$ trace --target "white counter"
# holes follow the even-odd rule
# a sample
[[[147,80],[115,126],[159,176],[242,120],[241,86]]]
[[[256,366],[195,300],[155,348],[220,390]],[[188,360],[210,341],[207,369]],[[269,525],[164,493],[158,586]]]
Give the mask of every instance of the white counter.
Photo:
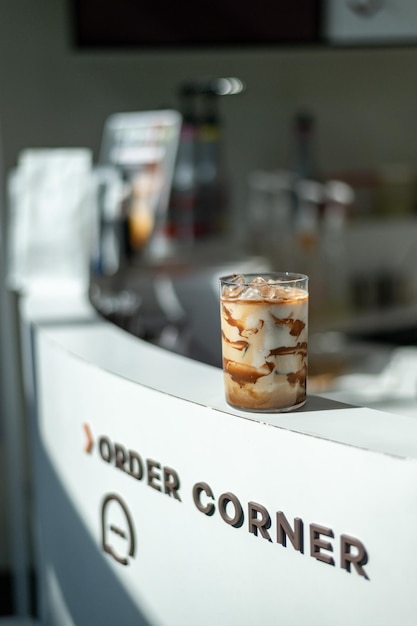
[[[144,624],[163,626],[291,624],[327,625],[414,624],[417,602],[413,589],[417,575],[416,500],[413,495],[417,479],[417,419],[338,403],[315,396],[309,397],[306,406],[294,413],[260,414],[234,411],[224,402],[222,370],[166,351],[135,338],[98,317],[82,293],[59,298],[31,297],[21,301],[26,350],[33,369],[26,374],[27,391],[33,401],[33,441],[37,514],[39,525],[38,546],[42,616],[44,624]]]
[[[310,396],[305,406],[296,412],[260,414],[235,410],[225,402],[224,397],[222,373],[219,369],[161,349],[130,335],[97,315],[83,294],[76,294],[72,297],[49,298],[35,296],[23,301],[23,316],[41,330],[42,334],[74,356],[114,375],[171,396],[245,419],[289,430],[371,450],[403,457],[417,457],[417,420],[389,413],[350,406],[318,396]]]

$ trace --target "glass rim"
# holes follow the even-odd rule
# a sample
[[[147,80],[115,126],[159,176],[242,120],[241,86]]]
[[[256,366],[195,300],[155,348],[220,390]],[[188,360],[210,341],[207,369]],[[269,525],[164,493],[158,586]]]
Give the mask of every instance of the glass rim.
[[[265,280],[272,281],[268,284],[275,285],[293,285],[301,282],[305,282],[309,280],[308,275],[292,272],[272,272],[266,272],[235,274],[220,276],[219,280],[222,285],[228,285],[235,286],[239,285],[246,286],[250,286],[252,281],[257,278],[264,278]],[[239,277],[243,277],[243,281],[237,281]]]

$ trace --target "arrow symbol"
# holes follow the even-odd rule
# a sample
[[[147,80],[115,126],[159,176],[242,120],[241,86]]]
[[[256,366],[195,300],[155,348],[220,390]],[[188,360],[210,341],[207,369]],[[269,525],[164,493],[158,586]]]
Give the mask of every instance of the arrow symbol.
[[[93,436],[90,428],[88,424],[84,422],[83,426],[84,432],[86,436],[86,441],[84,447],[84,451],[87,453],[91,453],[94,443]]]

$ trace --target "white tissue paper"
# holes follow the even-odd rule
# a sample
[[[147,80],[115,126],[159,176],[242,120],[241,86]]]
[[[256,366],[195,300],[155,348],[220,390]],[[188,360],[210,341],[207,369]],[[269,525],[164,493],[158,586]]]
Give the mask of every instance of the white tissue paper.
[[[90,150],[82,148],[64,149],[27,149],[20,156],[17,168],[10,174],[8,182],[9,227],[8,270],[8,286],[17,291],[43,291],[50,292],[86,289],[89,281],[90,238],[96,207],[92,181],[92,155]]]

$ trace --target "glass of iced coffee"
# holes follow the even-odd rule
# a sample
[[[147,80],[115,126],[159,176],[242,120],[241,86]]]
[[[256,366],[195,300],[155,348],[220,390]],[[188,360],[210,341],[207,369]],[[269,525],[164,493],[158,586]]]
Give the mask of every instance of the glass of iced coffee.
[[[232,407],[257,412],[277,412],[290,411],[301,407],[306,400],[308,329],[308,276],[301,274],[284,272],[258,275],[253,274],[224,276],[220,278],[220,299],[223,366],[226,400]]]

